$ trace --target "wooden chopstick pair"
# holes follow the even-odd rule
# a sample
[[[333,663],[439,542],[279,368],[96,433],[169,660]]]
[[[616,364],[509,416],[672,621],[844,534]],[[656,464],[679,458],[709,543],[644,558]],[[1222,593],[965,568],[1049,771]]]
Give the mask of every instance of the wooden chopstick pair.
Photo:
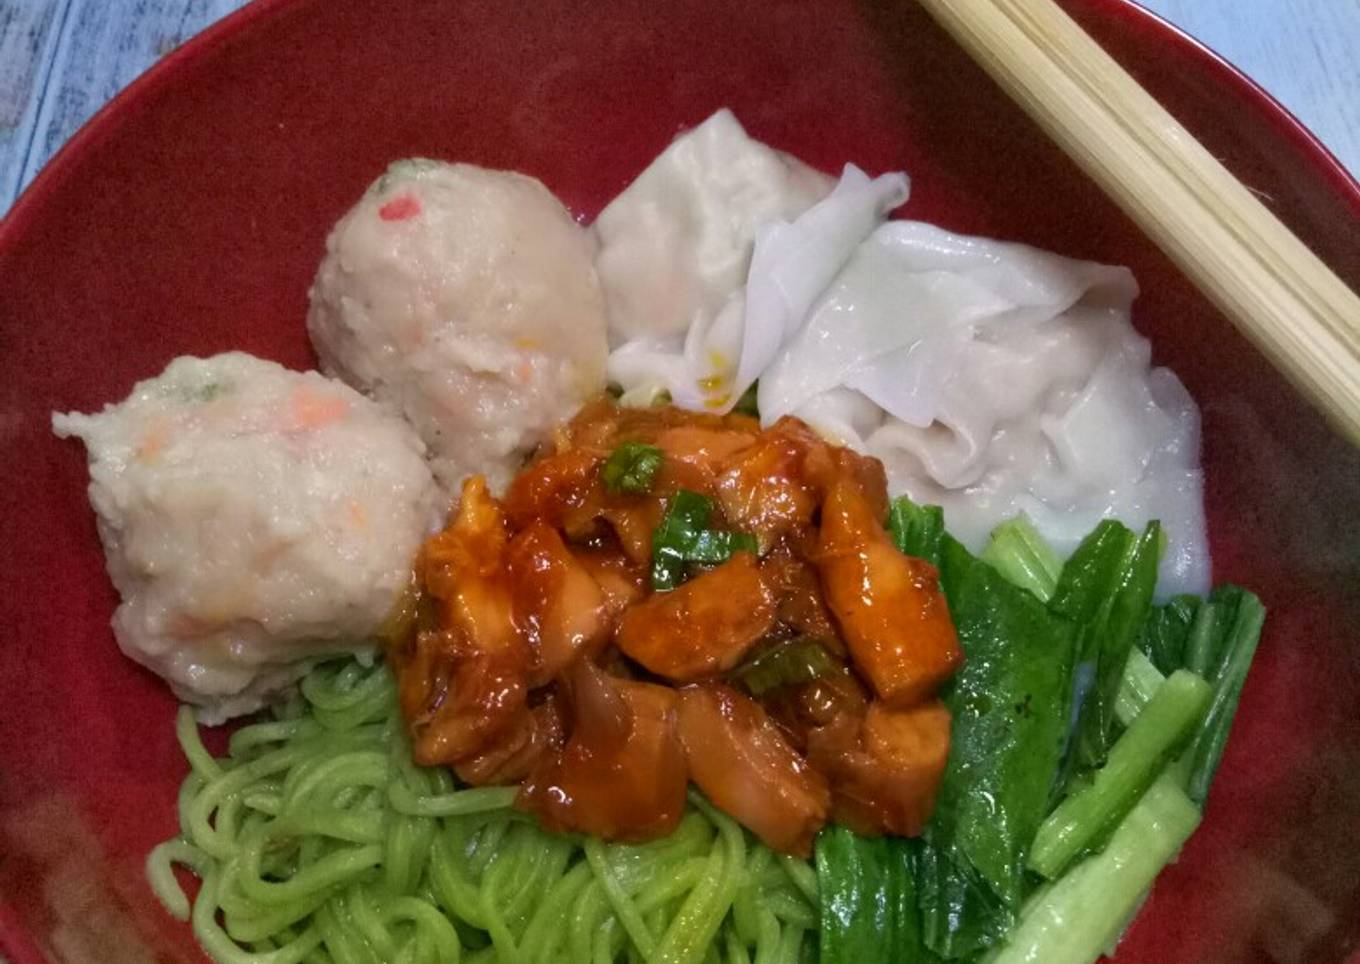
[[[919,0],[925,8],[1159,246],[1203,293],[1355,444],[1360,445],[1360,299],[1052,0]]]

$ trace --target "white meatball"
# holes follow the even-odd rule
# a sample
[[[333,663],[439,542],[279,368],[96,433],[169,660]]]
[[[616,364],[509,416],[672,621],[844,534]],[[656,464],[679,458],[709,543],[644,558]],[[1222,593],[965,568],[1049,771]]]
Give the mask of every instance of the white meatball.
[[[200,707],[200,717],[209,723],[254,710],[328,654],[374,652],[374,636],[410,584],[414,556],[443,510],[443,499],[424,461],[422,443],[401,420],[353,390],[314,372],[299,373],[239,352],[206,359],[178,358],[160,376],[137,384],[129,398],[94,415],[54,414],[55,433],[84,440],[90,462],[90,493],[113,582],[123,597],[112,623],[121,650],[166,679],[179,697]]]
[[[539,181],[521,174],[420,160],[396,162],[333,229],[311,293],[308,328],[325,370],[399,409],[426,442],[436,477],[451,493],[466,475],[480,472],[499,491],[551,429],[604,387],[606,323],[588,235]]]

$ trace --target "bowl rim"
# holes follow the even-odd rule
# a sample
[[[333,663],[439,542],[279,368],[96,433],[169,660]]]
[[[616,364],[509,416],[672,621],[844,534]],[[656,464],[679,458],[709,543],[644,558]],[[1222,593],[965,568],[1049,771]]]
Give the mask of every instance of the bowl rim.
[[[81,161],[136,111],[154,106],[154,97],[188,71],[245,33],[317,0],[252,0],[203,30],[147,69],[91,116],[42,168],[0,221],[0,258],[41,217],[43,206],[76,174]],[[1353,216],[1360,220],[1360,183],[1321,140],[1267,90],[1213,48],[1134,0],[1059,0],[1065,7],[1084,6],[1107,18],[1128,17],[1161,34],[1165,41],[1226,83],[1236,87],[1269,120],[1276,133],[1306,157],[1313,170],[1343,198]]]
[[[1360,218],[1360,170],[1352,174],[1327,145],[1288,108],[1258,82],[1211,46],[1136,0],[1078,0],[1111,13],[1120,8],[1145,21],[1145,25],[1162,30],[1173,41],[1200,58],[1206,66],[1234,82],[1272,122],[1276,132],[1309,156],[1315,167],[1350,204],[1352,214]],[[1071,0],[1058,0],[1065,4]]]
[[[80,175],[81,165],[140,111],[155,108],[156,98],[180,80],[185,72],[200,68],[220,50],[254,31],[324,0],[253,0],[212,24],[154,64],[94,113],[53,156],[0,219],[0,260],[4,259],[44,217],[46,207]],[[1350,216],[1360,222],[1360,184],[1318,137],[1266,90],[1212,48],[1134,0],[1060,0],[1067,8],[1079,8],[1105,19],[1125,18],[1140,28],[1151,30],[1170,48],[1227,89],[1245,97],[1279,137],[1297,151],[1302,162],[1334,192]],[[18,918],[0,900],[0,961],[6,953],[15,963],[45,960],[42,951]],[[1360,964],[1360,953],[1351,962]]]

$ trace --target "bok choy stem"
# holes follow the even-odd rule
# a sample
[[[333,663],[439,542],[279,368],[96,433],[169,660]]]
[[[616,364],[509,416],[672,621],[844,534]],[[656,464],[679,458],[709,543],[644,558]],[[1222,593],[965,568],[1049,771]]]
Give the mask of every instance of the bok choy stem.
[[[1127,728],[1148,704],[1165,678],[1142,650],[1134,649],[1131,653],[1125,667],[1115,706],[1115,715],[1120,724]]]
[[[1111,953],[1119,935],[1162,869],[1173,860],[1200,821],[1200,812],[1170,776],[1164,775],[1155,782],[1120,823],[1103,851],[1076,865],[1061,878],[1037,892],[1026,905],[1016,928],[1005,945],[983,960],[988,964],[1091,964],[1103,954]]]
[[[1047,602],[1056,590],[1063,563],[1024,513],[1003,523],[993,531],[989,542],[979,557],[994,567],[1011,582],[1029,591],[1042,601]]]
[[[1074,859],[1101,845],[1110,831],[1122,820],[1201,720],[1213,693],[1209,685],[1193,673],[1179,669],[1160,686],[1146,707],[1111,748],[1106,764],[1093,775],[1091,782],[1075,790],[1048,816],[1036,835],[1028,860],[1030,868],[1049,879],[1056,879]]]

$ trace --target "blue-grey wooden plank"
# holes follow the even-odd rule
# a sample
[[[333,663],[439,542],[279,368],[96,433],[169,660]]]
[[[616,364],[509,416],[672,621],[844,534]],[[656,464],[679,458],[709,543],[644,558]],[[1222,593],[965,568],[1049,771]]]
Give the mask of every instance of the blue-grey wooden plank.
[[[6,210],[16,192],[95,110],[163,54],[239,4],[243,0],[0,0],[0,211]],[[1144,4],[1205,41],[1261,83],[1307,124],[1353,172],[1360,172],[1360,0],[1143,0]]]
[[[29,144],[33,134],[43,86],[49,79],[62,20],[72,0],[0,0],[0,212],[6,210],[18,192]]]
[[[40,168],[93,113],[154,62],[211,23],[242,4],[240,0],[72,0],[52,56],[51,78],[43,91],[22,168],[21,186],[31,180]]]

